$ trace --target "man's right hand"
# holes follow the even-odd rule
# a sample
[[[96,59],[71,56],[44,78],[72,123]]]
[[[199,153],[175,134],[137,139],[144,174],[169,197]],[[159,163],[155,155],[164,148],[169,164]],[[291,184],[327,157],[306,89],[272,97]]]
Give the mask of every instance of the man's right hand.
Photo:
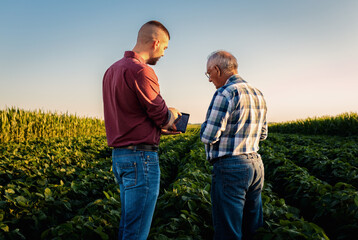
[[[172,107],[169,107],[169,120],[167,124],[162,128],[166,130],[170,129],[176,131],[176,127],[175,124],[176,120],[178,120],[181,116],[182,115],[179,110],[176,109]]]
[[[171,129],[175,131],[177,130],[176,127],[176,125],[175,125],[182,115],[181,112],[178,112],[180,111],[174,108],[170,107],[169,109],[174,117],[174,121],[172,125],[172,126],[169,127],[169,129]]]

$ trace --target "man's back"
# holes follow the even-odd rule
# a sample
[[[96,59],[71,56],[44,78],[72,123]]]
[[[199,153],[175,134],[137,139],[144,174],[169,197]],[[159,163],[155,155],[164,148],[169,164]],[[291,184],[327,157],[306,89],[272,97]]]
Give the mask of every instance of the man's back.
[[[238,75],[233,75],[224,86],[218,89],[215,94],[209,107],[207,115],[207,121],[202,125],[201,139],[206,145],[206,149],[209,159],[227,155],[237,155],[247,153],[257,152],[259,148],[259,141],[265,139],[267,134],[266,111],[267,113],[266,103],[262,94],[259,90],[251,86]]]
[[[160,127],[167,119],[167,115],[168,109],[160,94],[159,86],[157,78],[153,70],[143,62],[142,58],[133,52],[128,51],[123,58],[115,63],[106,71],[103,81],[103,91],[104,113],[108,146],[115,147],[140,144],[144,143],[149,144],[158,144],[160,137]]]
[[[261,138],[261,130],[265,123],[266,119],[266,111],[267,113],[266,103],[262,93],[257,89],[253,87],[241,78],[237,78],[236,81],[231,82],[228,86],[224,86],[225,90],[223,90],[222,94],[227,97],[228,100],[232,99],[228,111],[231,113],[228,119],[226,130],[222,134],[221,141],[227,142],[234,141],[235,148],[233,155],[244,153],[257,152],[260,138]]]

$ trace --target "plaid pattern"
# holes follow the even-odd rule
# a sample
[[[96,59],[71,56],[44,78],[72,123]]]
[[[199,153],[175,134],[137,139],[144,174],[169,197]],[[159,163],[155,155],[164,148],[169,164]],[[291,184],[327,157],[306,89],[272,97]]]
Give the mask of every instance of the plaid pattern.
[[[262,93],[257,89],[251,86],[238,75],[233,75],[228,80],[225,85],[216,91],[211,102],[207,113],[205,122],[201,126],[200,138],[205,145],[206,154],[208,160],[227,155],[239,155],[245,153],[257,152],[259,149],[259,141],[267,138],[267,124],[266,119],[267,107]]]

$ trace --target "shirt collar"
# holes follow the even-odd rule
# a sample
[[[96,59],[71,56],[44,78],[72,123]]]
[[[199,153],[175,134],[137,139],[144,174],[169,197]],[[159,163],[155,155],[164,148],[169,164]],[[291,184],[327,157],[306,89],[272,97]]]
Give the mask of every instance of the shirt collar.
[[[130,51],[126,51],[124,55],[124,57],[130,58],[134,58],[138,60],[140,62],[145,64],[145,62],[143,58],[138,54],[136,52]]]
[[[241,78],[238,74],[235,74],[233,75],[227,79],[227,82],[226,80],[225,85],[229,83],[235,83],[233,82],[238,83],[244,82],[245,83],[247,82]]]

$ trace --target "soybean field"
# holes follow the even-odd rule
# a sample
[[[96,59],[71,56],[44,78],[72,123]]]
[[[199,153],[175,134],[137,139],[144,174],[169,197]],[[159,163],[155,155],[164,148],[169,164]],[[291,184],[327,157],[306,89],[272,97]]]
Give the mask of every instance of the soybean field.
[[[111,169],[111,150],[107,145],[103,121],[96,119],[78,117],[66,114],[48,113],[37,111],[28,111],[12,108],[0,111],[0,239],[116,239],[120,217],[120,194]],[[339,116],[270,125],[268,139],[261,143],[260,151],[265,165],[265,183],[263,192],[264,226],[258,230],[257,239],[356,239],[358,230],[358,114],[348,113]],[[199,138],[199,126],[191,126],[187,133],[173,136],[162,136],[159,151],[161,171],[161,186],[149,237],[150,240],[182,239],[205,240],[213,237],[210,194],[212,166],[206,161],[204,147]]]

